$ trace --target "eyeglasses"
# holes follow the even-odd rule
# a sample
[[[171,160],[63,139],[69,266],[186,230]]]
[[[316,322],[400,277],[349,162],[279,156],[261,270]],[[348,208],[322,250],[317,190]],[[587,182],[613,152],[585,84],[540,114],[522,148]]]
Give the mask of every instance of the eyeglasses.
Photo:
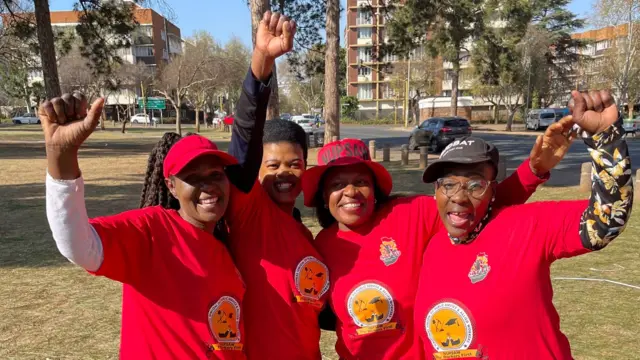
[[[448,197],[452,197],[458,193],[463,187],[468,195],[476,199],[481,199],[486,192],[489,187],[494,181],[489,181],[482,179],[474,179],[470,180],[463,184],[462,182],[446,178],[441,178],[436,181],[438,189],[442,189],[443,194]]]

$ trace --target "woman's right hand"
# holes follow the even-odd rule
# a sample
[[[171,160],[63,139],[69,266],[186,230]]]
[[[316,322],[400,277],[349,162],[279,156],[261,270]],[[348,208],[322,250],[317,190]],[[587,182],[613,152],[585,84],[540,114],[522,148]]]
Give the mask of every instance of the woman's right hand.
[[[100,98],[95,101],[87,114],[87,101],[84,95],[77,92],[73,94],[65,94],[60,97],[44,101],[39,108],[39,116],[44,132],[47,151],[66,152],[77,152],[82,143],[84,142],[97,126],[104,104],[104,99]]]
[[[79,148],[97,126],[104,106],[104,98],[99,98],[92,104],[91,108],[87,113],[87,101],[84,95],[77,93],[72,94],[65,94],[60,97],[43,102],[39,109],[39,118],[42,125],[45,138],[49,174],[55,179],[74,180],[80,176],[80,170],[78,165],[77,156]]]

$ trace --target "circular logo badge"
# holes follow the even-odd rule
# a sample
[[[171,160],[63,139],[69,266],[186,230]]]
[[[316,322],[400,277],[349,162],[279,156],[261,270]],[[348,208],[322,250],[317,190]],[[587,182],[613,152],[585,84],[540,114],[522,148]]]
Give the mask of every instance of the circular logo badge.
[[[238,302],[235,298],[228,296],[223,296],[211,307],[208,314],[208,318],[211,332],[217,341],[221,343],[238,343],[241,337],[240,332],[240,306]]]
[[[295,282],[297,289],[302,297],[311,300],[318,300],[328,291],[330,284],[328,274],[328,267],[313,256],[308,256],[301,261],[297,266],[295,273]]]
[[[348,311],[351,317],[356,324],[361,327],[366,327],[379,325],[388,323],[392,318],[394,314],[394,301],[389,291],[381,285],[374,283],[366,283],[355,288],[348,297]]]
[[[456,304],[451,302],[443,302],[436,305],[428,312],[425,323],[425,328],[429,339],[432,345],[437,352],[455,350],[467,350],[473,341],[474,333],[473,325],[470,318],[464,310]]]

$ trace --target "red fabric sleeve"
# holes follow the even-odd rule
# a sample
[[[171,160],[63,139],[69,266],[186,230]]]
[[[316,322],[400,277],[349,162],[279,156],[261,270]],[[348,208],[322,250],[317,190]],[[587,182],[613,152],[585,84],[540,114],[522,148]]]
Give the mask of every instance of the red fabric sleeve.
[[[580,227],[582,215],[589,205],[589,200],[572,201],[538,202],[526,205],[523,209],[527,209],[527,214],[530,210],[529,216],[534,216],[536,220],[533,225],[532,232],[534,232],[533,236],[544,243],[544,251],[546,256],[550,263],[558,259],[572,257],[590,252],[590,250],[584,247],[580,233]]]
[[[250,224],[251,221],[259,217],[259,212],[263,211],[264,203],[266,201],[271,201],[259,182],[256,180],[250,192],[245,194],[232,184],[231,187],[231,194],[229,203],[224,217],[231,231],[235,228],[248,225],[255,226],[260,226],[260,224]]]
[[[524,204],[531,196],[536,191],[537,187],[547,181],[550,175],[548,174],[541,178],[534,174],[530,168],[529,159],[526,159],[511,176],[498,184],[496,191],[496,197],[494,205],[495,208],[507,207],[507,206]]]
[[[112,216],[94,218],[89,221],[101,239],[103,250],[103,261],[99,269],[95,272],[89,272],[95,275],[102,276],[134,286],[139,283],[143,276],[151,255],[151,244],[153,240],[149,224],[156,226],[162,226],[162,218],[157,221],[150,221],[156,208],[145,208],[125,212]]]

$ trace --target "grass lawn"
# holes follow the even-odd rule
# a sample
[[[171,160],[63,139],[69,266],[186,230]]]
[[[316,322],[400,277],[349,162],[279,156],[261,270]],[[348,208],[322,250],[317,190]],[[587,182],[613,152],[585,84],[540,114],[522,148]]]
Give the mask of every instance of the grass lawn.
[[[0,127],[0,192],[0,330],[0,359],[100,359],[117,358],[121,310],[121,285],[108,280],[93,277],[71,264],[57,252],[46,221],[44,203],[44,178],[46,165],[41,132],[37,126]],[[640,331],[639,290],[607,283],[569,280],[554,280],[555,303],[562,317],[562,328],[571,341],[576,359],[640,359],[637,349]],[[81,151],[80,162],[86,182],[86,202],[90,216],[106,215],[137,207],[148,152],[165,129],[133,129],[124,135],[116,131],[97,131]],[[582,277],[607,279],[640,286],[640,225],[634,218],[622,236],[601,252],[558,262],[553,267],[553,277]],[[431,187],[420,182],[419,170],[412,167],[405,169],[393,162],[389,165],[397,191],[405,193],[433,193]],[[543,187],[534,195],[535,200],[585,198],[585,194],[572,187],[560,188]],[[333,350],[334,334],[324,333],[322,344],[325,359],[338,359]],[[228,145],[228,134],[210,131],[204,133],[224,148]],[[305,222],[314,232],[320,230],[307,209],[303,214]],[[315,151],[311,151],[309,159],[315,159]]]

